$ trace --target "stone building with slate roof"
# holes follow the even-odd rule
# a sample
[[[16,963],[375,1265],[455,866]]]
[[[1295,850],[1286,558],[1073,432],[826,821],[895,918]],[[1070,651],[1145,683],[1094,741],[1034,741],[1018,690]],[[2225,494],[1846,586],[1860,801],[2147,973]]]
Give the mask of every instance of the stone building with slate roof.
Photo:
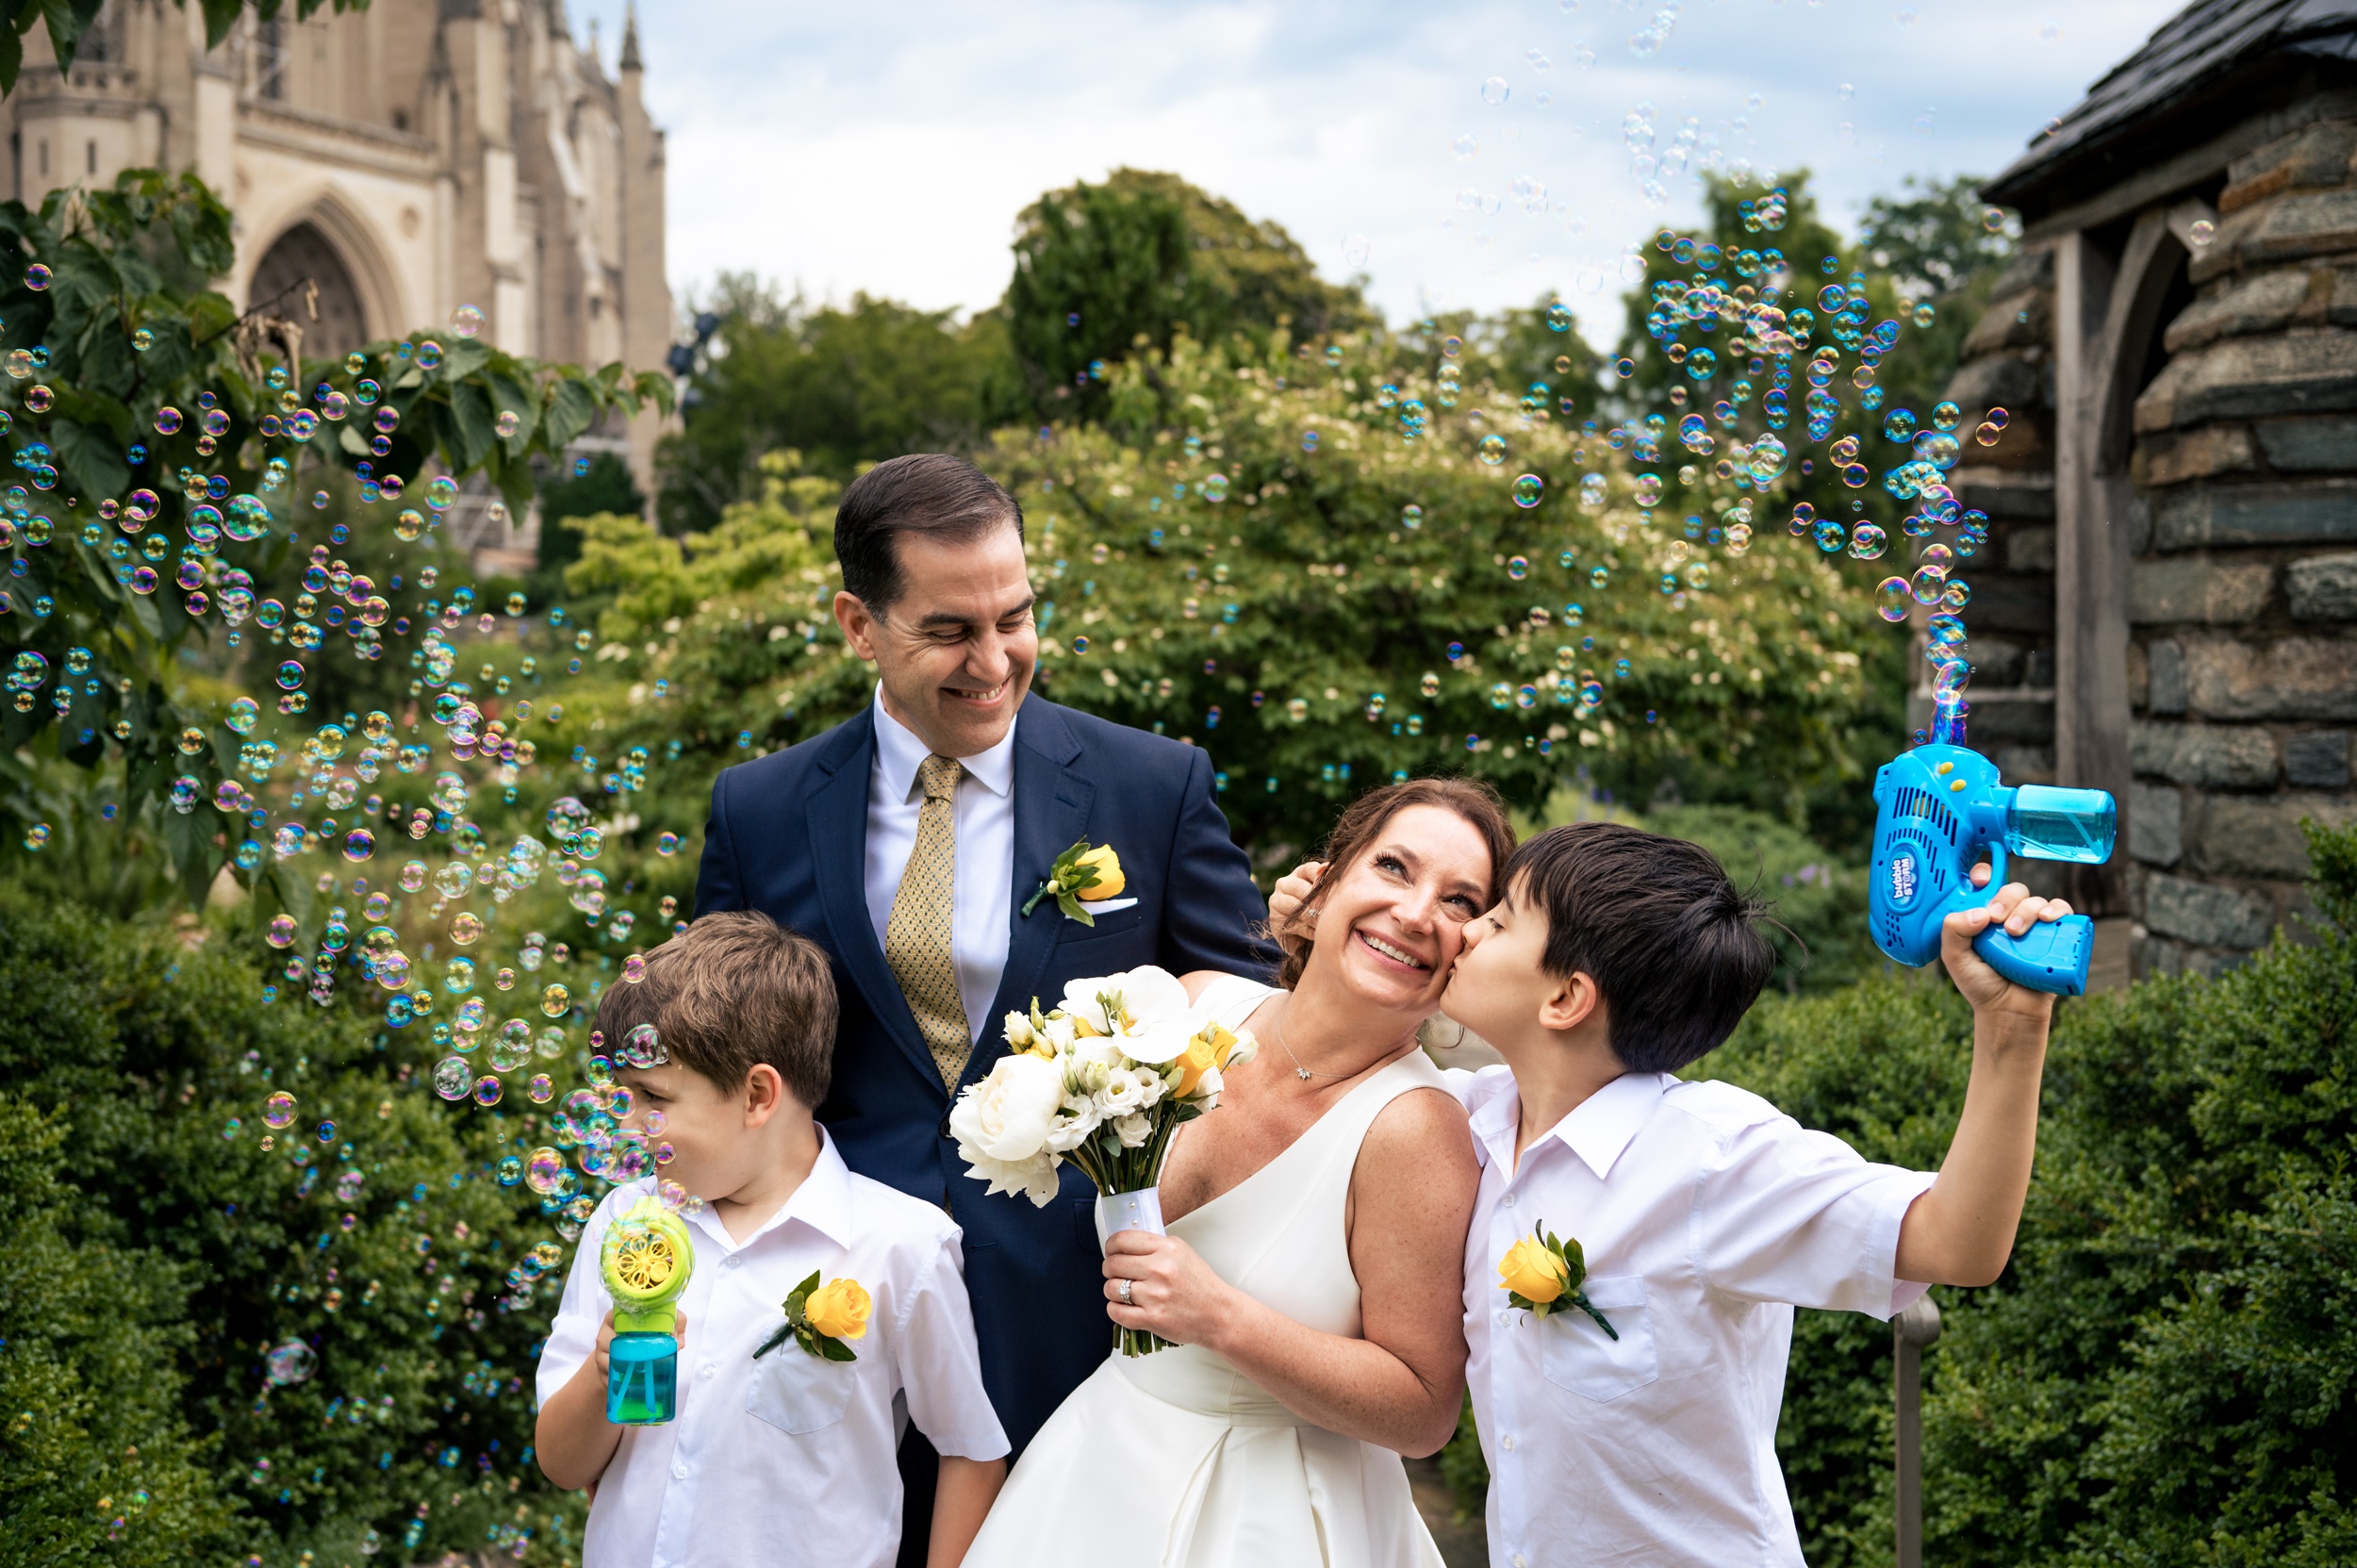
[[[2350,742],[2357,726],[2357,0],[2204,0],[2175,16],[1983,190],[1988,201],[2020,210],[2025,240],[1971,338],[1950,393],[1969,413],[2003,405],[2018,417],[1994,450],[1973,446],[1955,476],[1966,503],[1991,515],[1992,547],[1974,581],[1970,737],[2017,777],[2102,787],[2121,801],[2123,854],[2072,874],[2070,892],[2099,916],[2098,980],[2233,965],[2305,908],[2303,817],[2338,824],[2357,817]]]

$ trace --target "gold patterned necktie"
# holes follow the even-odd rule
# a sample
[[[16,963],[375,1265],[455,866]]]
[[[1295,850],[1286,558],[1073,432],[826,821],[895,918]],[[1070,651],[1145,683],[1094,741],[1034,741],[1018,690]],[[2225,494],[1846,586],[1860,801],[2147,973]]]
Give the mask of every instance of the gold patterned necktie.
[[[956,759],[929,754],[916,774],[923,795],[915,841],[887,921],[885,955],[947,1087],[953,1091],[970,1057],[972,1041],[959,988],[952,950],[955,861],[954,790],[964,769]]]

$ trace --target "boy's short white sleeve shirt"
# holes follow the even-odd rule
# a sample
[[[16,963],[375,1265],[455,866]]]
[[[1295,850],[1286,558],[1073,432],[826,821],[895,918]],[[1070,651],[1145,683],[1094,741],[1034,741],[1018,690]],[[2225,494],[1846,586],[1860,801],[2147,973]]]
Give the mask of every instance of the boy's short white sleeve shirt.
[[[1471,1397],[1492,1478],[1486,1511],[1492,1564],[1502,1568],[1627,1563],[1800,1568],[1804,1560],[1773,1444],[1795,1306],[1850,1310],[1887,1318],[1923,1291],[1893,1278],[1900,1224],[1933,1175],[1867,1162],[1838,1138],[1805,1130],[1758,1097],[1725,1084],[1632,1072],[1608,1084],[1514,1159],[1521,1104],[1508,1068],[1448,1075],[1468,1110],[1483,1173],[1466,1249],[1464,1296]],[[1541,1226],[1585,1249],[1588,1294],[1620,1334],[1616,1342],[1575,1309],[1539,1320],[1507,1306],[1496,1265],[1510,1246]]]
[[[699,1568],[790,1559],[846,1568],[890,1568],[896,1558],[901,1514],[897,1400],[939,1453],[981,1461],[1006,1456],[1010,1445],[984,1391],[962,1267],[961,1232],[941,1210],[849,1171],[828,1138],[809,1177],[777,1215],[740,1245],[708,1211],[687,1217],[695,1249],[694,1272],[679,1305],[685,1321],[674,1422],[627,1428],[598,1487],[588,1522],[583,1568]],[[590,1360],[610,1299],[597,1257],[607,1226],[653,1187],[647,1180],[610,1192],[585,1227],[537,1371],[536,1395],[543,1405]],[[752,1354],[783,1322],[783,1300],[816,1270],[823,1279],[854,1279],[872,1297],[870,1323],[851,1362],[825,1362],[789,1341],[756,1361]]]

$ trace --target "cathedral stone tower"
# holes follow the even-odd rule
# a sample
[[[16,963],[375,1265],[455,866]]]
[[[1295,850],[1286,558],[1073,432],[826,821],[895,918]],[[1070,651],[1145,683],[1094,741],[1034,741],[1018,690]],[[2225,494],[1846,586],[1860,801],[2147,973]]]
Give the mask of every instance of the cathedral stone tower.
[[[20,87],[5,103],[15,196],[31,204],[56,187],[106,184],[126,166],[196,170],[237,214],[237,263],[220,288],[241,305],[262,303],[309,279],[317,288],[318,321],[306,323],[305,353],[338,354],[365,340],[440,329],[462,303],[484,309],[486,339],[521,355],[660,370],[673,326],[664,267],[664,136],[645,111],[635,13],[627,23],[612,76],[600,59],[596,33],[576,43],[560,0],[392,0],[352,14],[242,21],[221,48],[206,52],[199,9],[162,0],[107,0],[68,74],[59,76],[41,28],[27,36]],[[651,413],[578,443],[624,454],[648,495],[658,420]],[[529,519],[478,542],[493,567],[521,566],[536,542]]]

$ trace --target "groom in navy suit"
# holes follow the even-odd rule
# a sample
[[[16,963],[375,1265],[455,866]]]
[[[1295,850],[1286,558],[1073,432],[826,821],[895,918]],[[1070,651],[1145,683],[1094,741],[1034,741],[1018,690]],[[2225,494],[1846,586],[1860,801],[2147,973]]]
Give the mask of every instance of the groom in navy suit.
[[[1039,648],[1018,503],[978,468],[952,456],[920,454],[881,463],[845,491],[834,528],[844,584],[833,611],[853,651],[878,667],[877,700],[854,718],[786,751],[721,772],[715,784],[697,892],[697,911],[756,909],[821,944],[831,955],[842,1004],[832,1092],[817,1114],[852,1169],[946,1208],[961,1226],[986,1387],[1017,1453],[1112,1345],[1089,1181],[1067,1166],[1060,1197],[1044,1208],[985,1190],[965,1173],[946,1126],[953,1097],[1003,1055],[1002,1015],[1059,999],[1066,981],[1145,966],[1267,975],[1278,957],[1261,934],[1266,907],[1212,798],[1211,762],[1203,751],[1028,697]],[[1094,926],[1068,918],[1051,897],[1023,910],[1061,852],[1080,840],[1116,852],[1127,886],[1091,906]],[[901,1560],[923,1562],[932,1456],[913,1431],[902,1457],[909,1510]]]

